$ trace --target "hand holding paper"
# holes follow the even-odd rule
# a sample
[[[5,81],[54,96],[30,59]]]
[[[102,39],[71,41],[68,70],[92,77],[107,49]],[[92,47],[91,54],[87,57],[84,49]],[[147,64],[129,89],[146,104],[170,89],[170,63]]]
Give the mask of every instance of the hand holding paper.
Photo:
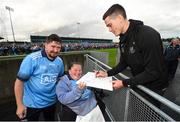
[[[112,82],[112,77],[98,78],[96,77],[94,72],[89,72],[86,74],[77,81],[77,84],[79,84],[79,82],[83,82],[82,81],[86,83],[86,86],[98,88],[108,90],[113,91]]]
[[[86,87],[86,83],[84,82],[79,82],[78,85],[79,89],[85,89]]]

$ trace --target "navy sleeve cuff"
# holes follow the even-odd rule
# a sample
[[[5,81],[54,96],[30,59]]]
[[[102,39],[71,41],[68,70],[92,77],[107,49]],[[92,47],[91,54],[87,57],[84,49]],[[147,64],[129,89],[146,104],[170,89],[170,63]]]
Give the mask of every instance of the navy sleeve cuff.
[[[122,81],[122,82],[124,86],[124,87],[128,87],[129,83],[129,80],[131,79],[125,79],[123,80]]]
[[[27,79],[22,78],[18,76],[17,75],[17,79],[18,79],[24,82],[25,81],[29,80]]]

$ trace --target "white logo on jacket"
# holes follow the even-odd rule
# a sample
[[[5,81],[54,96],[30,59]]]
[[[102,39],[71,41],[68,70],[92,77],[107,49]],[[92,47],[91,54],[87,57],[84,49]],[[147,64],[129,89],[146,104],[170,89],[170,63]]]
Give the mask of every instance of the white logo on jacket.
[[[135,50],[133,46],[129,48],[129,53],[134,54],[135,52]]]

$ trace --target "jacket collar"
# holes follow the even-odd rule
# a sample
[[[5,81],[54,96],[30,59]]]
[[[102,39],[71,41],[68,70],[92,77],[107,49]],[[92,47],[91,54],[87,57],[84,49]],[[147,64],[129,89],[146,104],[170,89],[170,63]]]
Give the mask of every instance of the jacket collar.
[[[48,58],[48,57],[46,53],[44,48],[41,52],[42,56],[42,57],[46,57],[49,61],[53,61],[57,58],[52,59]]]

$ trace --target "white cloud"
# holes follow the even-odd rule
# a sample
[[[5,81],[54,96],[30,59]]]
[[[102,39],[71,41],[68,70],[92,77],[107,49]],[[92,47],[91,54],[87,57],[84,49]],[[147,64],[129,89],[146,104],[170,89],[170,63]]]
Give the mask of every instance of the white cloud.
[[[163,38],[173,37],[180,36],[180,15],[179,17],[180,9],[180,0],[146,0],[99,0],[1,0],[2,4],[0,2],[0,34],[6,37],[10,40],[12,40],[12,34],[11,29],[8,12],[5,8],[5,6],[9,6],[13,8],[15,12],[11,12],[15,34],[16,40],[25,40],[29,39],[30,35],[33,34],[49,35],[51,33],[57,33],[62,36],[78,36],[92,38],[109,38],[116,39],[113,34],[110,33],[102,20],[102,16],[107,9],[113,4],[118,3],[124,6],[125,10],[126,8],[128,18],[134,19],[138,19],[144,21],[144,23],[153,27],[160,32]],[[81,23],[77,26],[77,21]],[[79,31],[77,28],[79,25]]]

